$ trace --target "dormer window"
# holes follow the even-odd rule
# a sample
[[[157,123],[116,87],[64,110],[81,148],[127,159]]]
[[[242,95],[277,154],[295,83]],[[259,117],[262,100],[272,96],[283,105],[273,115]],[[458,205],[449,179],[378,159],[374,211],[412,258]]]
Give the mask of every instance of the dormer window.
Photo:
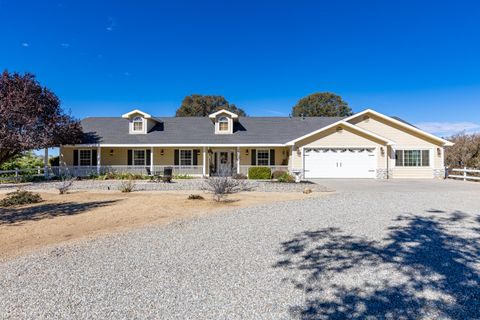
[[[133,124],[133,132],[139,132],[139,133],[144,131],[143,124],[144,126],[144,122],[142,118],[140,117],[135,117],[132,122]]]
[[[227,117],[223,116],[218,119],[219,132],[228,132],[229,130],[229,121]]]
[[[215,129],[215,134],[233,134],[234,122],[238,121],[238,115],[235,114],[227,110],[220,110],[216,112],[209,115],[209,117],[212,121],[214,123]]]

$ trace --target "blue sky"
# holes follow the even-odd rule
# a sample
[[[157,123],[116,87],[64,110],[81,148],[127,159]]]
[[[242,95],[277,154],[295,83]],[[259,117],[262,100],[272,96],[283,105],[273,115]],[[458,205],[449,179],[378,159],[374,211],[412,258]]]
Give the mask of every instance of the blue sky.
[[[438,135],[447,135],[465,129],[471,131],[480,130],[480,4],[473,1],[236,1],[44,1],[0,0],[1,49],[0,54],[0,68],[36,74],[41,83],[50,88],[61,98],[63,106],[79,118],[90,116],[119,116],[135,107],[156,115],[173,115],[185,95],[195,93],[224,95],[227,99],[243,108],[251,115],[289,115],[292,106],[300,98],[314,92],[331,91],[341,95],[356,112],[369,107],[386,114],[400,116]]]

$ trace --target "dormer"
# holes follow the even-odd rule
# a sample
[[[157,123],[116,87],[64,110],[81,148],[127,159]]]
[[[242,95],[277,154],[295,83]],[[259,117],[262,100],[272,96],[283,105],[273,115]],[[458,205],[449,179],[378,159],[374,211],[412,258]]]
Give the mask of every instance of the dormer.
[[[129,134],[147,134],[155,125],[158,121],[149,114],[137,109],[136,109],[123,115],[122,114],[122,118],[129,120]]]
[[[223,109],[209,115],[209,118],[214,122],[215,126],[215,134],[232,134],[233,130],[234,122],[238,121],[238,115],[234,113],[224,109]]]

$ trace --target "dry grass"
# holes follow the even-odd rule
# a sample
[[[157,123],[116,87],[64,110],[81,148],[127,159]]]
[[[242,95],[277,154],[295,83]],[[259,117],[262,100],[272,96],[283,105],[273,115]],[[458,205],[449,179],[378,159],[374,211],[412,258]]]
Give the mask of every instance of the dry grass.
[[[41,196],[45,201],[39,204],[22,206],[14,208],[0,209],[0,258],[16,256],[36,248],[65,241],[87,237],[92,237],[153,224],[165,224],[178,220],[214,212],[220,209],[226,209],[253,206],[271,202],[301,199],[313,196],[300,193],[250,192],[240,193],[230,197],[228,202],[216,202],[210,199],[203,201],[194,201],[188,200],[189,191],[182,191],[158,192],[160,191],[127,193],[99,191],[79,191],[64,195],[42,192]]]

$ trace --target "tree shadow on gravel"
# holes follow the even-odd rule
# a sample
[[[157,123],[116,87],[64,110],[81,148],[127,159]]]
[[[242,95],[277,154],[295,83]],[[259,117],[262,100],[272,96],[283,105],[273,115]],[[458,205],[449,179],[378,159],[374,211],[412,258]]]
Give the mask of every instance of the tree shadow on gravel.
[[[81,203],[71,202],[42,204],[24,208],[0,209],[0,225],[18,225],[26,221],[32,221],[61,216],[67,216],[79,214],[95,208],[107,206],[119,201],[117,200],[111,200],[107,201],[96,201]]]
[[[290,310],[292,317],[300,319],[417,319],[421,318],[480,319],[480,238],[475,228],[479,226],[475,218],[461,211],[456,211],[449,214],[444,213],[431,216],[405,215],[397,217],[396,222],[402,226],[392,227],[388,235],[382,243],[349,235],[336,228],[328,228],[315,231],[306,231],[283,243],[281,251],[283,257],[275,266],[293,271],[288,279],[298,290],[302,290],[306,297],[303,305],[293,306]]]

